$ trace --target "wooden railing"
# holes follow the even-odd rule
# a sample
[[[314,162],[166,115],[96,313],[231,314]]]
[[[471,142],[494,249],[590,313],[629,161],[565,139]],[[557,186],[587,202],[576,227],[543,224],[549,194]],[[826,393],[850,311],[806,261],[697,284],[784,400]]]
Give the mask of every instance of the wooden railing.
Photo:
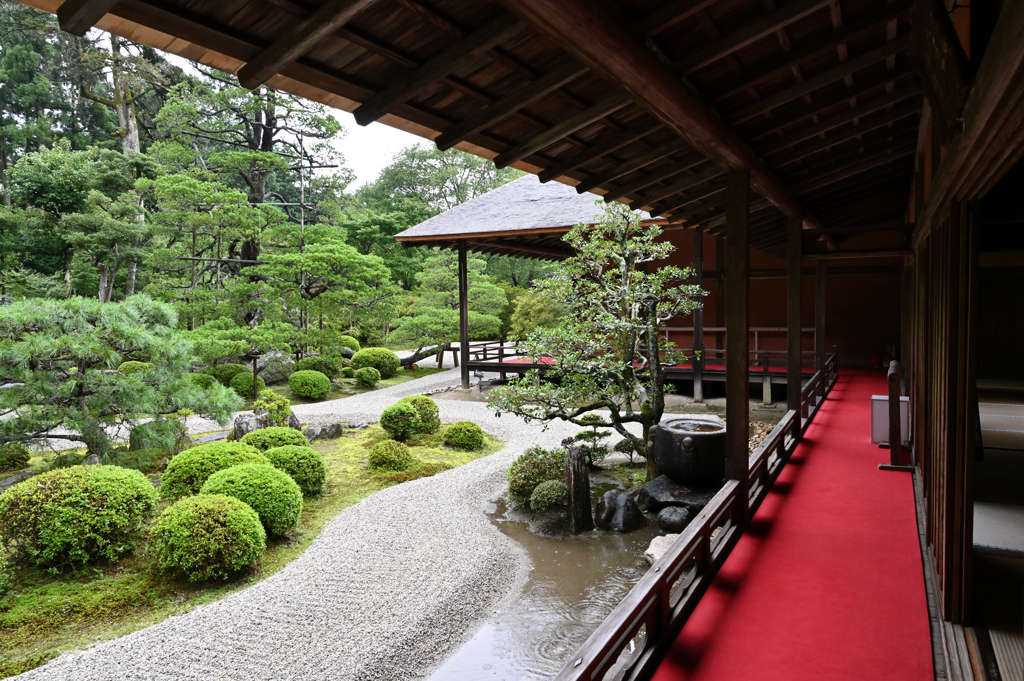
[[[799,434],[805,430],[838,377],[837,358],[834,351],[826,360],[824,370],[815,373],[801,394],[801,411],[790,410],[748,459],[749,510],[746,518],[737,517],[743,506],[736,503],[739,487],[737,480],[729,480],[589,638],[557,676],[555,681],[633,681],[650,677],[684,625],[739,538],[740,529],[759,507],[797,446]],[[802,418],[806,402],[808,416]]]

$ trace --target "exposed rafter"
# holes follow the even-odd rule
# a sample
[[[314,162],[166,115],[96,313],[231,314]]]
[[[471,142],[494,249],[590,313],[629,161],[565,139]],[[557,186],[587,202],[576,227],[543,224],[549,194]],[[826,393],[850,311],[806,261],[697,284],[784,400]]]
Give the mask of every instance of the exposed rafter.
[[[621,132],[603,136],[592,145],[576,152],[566,158],[551,165],[539,173],[539,177],[542,182],[547,182],[573,170],[586,163],[611,153],[644,137],[663,127],[659,121],[649,121],[629,128]]]
[[[618,165],[606,172],[591,177],[577,185],[576,190],[581,193],[601,186],[615,179],[675,153],[689,149],[689,144],[681,138],[676,138],[670,142],[635,157],[624,163]]]
[[[69,33],[79,36],[84,36],[87,31],[116,5],[118,0],[65,0],[60,6],[57,11],[58,22],[61,29]]]
[[[659,165],[653,168],[646,174],[630,182],[608,190],[604,196],[606,201],[613,201],[626,196],[632,196],[640,190],[667,179],[707,162],[706,158],[698,154],[694,153],[688,155],[681,161]]]

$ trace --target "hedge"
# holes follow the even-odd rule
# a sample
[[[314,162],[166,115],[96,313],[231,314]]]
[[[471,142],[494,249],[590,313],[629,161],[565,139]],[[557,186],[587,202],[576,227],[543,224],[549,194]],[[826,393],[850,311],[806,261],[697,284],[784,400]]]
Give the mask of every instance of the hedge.
[[[476,451],[482,448],[484,443],[484,435],[482,430],[476,423],[469,421],[459,421],[447,427],[443,435],[443,440],[445,444],[454,448],[469,451]]]
[[[342,367],[340,361],[336,358],[320,356],[321,357],[305,357],[294,364],[294,372],[305,371],[315,371],[322,374],[331,380],[337,378]]]
[[[279,536],[286,533],[298,524],[303,506],[302,492],[297,483],[286,473],[275,468],[268,463],[248,463],[219,471],[211,476],[202,487],[201,495],[223,495],[235,498],[249,505],[255,511],[268,535]]]
[[[393,352],[384,348],[368,348],[359,351],[352,358],[351,363],[353,368],[358,369],[366,367],[373,367],[379,371],[382,379],[387,379],[392,377],[396,372],[400,366],[400,358]]]
[[[265,456],[252,446],[241,442],[213,442],[196,446],[184,451],[170,460],[164,473],[160,489],[160,498],[172,500],[198,493],[209,477],[218,471],[245,463],[269,463]]]
[[[241,397],[248,399],[254,399],[253,382],[253,373],[249,371],[238,372],[231,380],[229,387],[237,393]],[[257,379],[258,386],[257,391],[263,391],[266,387],[263,377]]]
[[[308,446],[309,442],[303,433],[290,427],[275,426],[254,430],[244,436],[239,442],[249,445],[262,452],[275,448],[289,445],[302,446]]]
[[[305,496],[314,496],[322,493],[326,479],[326,467],[322,454],[307,446],[286,445],[266,450],[265,455],[274,467],[288,474],[299,486]]]
[[[291,374],[288,379],[290,390],[297,396],[309,399],[320,400],[326,397],[331,391],[331,380],[323,372],[312,370],[300,370]]]
[[[368,468],[375,470],[403,471],[410,468],[415,462],[409,451],[408,447],[402,443],[392,440],[385,440],[374,445],[370,452],[368,460]]]
[[[418,432],[426,434],[437,432],[441,425],[441,421],[439,417],[439,410],[435,401],[429,397],[421,395],[415,396],[408,396],[401,399],[400,402],[406,402],[415,408],[418,414],[420,423]]]

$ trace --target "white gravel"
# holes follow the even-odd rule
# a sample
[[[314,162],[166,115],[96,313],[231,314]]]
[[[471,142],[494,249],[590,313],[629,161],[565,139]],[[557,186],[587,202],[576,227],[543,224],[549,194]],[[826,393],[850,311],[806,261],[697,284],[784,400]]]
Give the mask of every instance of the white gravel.
[[[503,488],[506,468],[517,455],[531,445],[553,446],[577,428],[557,422],[546,431],[507,415],[497,419],[481,402],[438,400],[443,421],[472,420],[507,443],[503,451],[438,475],[384,489],[350,508],[329,523],[305,553],[274,576],[222,600],[84,651],[66,654],[17,678],[75,680],[122,679],[318,679],[395,681],[423,677],[472,632],[477,624],[519,591],[529,568],[525,552],[488,522],[481,505]],[[303,422],[377,420],[382,409],[400,397],[458,383],[457,369],[349,398],[293,408]]]

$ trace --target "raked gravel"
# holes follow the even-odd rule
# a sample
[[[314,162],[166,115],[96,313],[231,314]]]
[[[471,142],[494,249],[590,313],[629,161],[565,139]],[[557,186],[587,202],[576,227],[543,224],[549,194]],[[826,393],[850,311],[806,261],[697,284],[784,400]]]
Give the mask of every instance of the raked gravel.
[[[179,680],[321,679],[392,681],[424,677],[488,615],[518,593],[530,567],[524,550],[492,526],[481,506],[502,489],[508,464],[531,445],[553,446],[577,429],[559,422],[546,429],[508,415],[498,418],[480,402],[438,400],[443,421],[472,420],[506,443],[501,451],[446,472],[381,490],[343,512],[328,524],[303,555],[266,580],[222,600],[80,652],[69,653],[16,678],[74,680],[174,679]],[[400,397],[459,383],[457,369],[353,397],[293,408],[303,422],[378,420],[381,410]]]

